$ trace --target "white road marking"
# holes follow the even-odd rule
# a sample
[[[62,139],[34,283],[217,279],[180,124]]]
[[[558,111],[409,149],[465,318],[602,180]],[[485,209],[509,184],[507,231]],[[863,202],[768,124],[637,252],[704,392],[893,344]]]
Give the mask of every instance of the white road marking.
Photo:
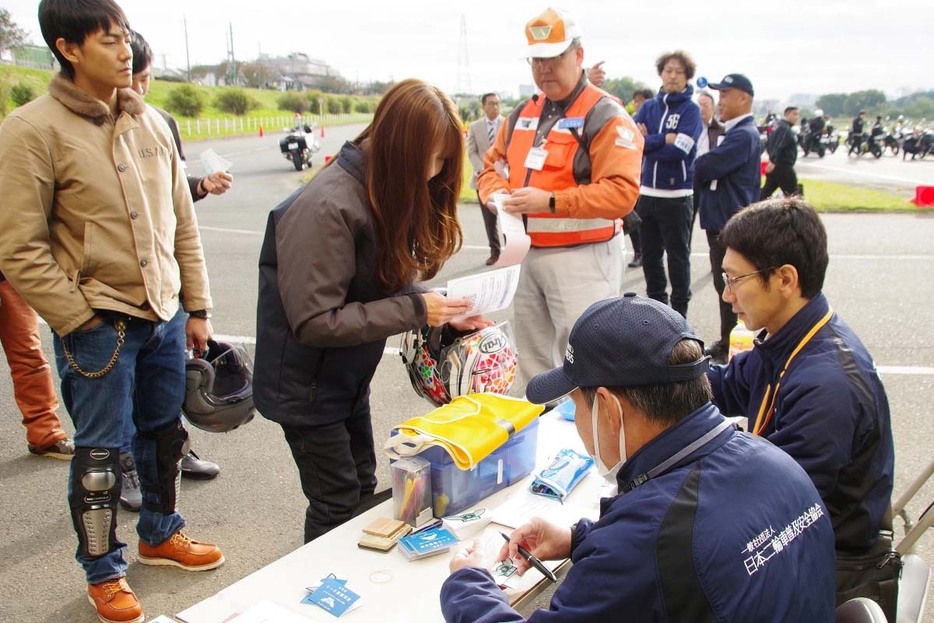
[[[886,375],[908,375],[929,376],[934,375],[934,367],[912,366],[877,366],[879,373]],[[235,343],[245,345],[256,345],[256,338],[253,336],[229,335],[223,334],[214,334],[214,340],[220,342]],[[399,347],[384,347],[383,355],[395,357],[399,356]],[[45,321],[39,318],[40,324],[46,324]]]
[[[876,366],[880,374],[901,375],[934,375],[934,367],[902,366]]]
[[[919,254],[909,255],[863,255],[831,254],[832,259],[849,260],[874,260],[925,261],[934,260],[934,254],[926,255]],[[200,225],[200,230],[221,233],[227,233],[243,235],[260,236],[264,235],[264,232],[248,230],[224,228]],[[489,251],[488,245],[464,245],[461,250],[478,251]],[[690,253],[692,257],[708,258],[708,254],[705,252]]]

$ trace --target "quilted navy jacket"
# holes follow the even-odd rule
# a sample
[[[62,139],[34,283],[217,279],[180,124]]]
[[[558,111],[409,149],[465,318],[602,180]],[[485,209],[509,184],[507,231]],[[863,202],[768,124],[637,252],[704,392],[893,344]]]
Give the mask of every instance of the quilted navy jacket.
[[[764,437],[793,457],[812,478],[828,509],[835,531],[838,550],[855,553],[869,549],[875,541],[891,499],[893,485],[894,453],[889,407],[886,394],[870,354],[851,328],[835,314],[798,353],[782,379],[772,420],[762,432]],[[830,309],[826,296],[818,294],[772,337],[758,342],[751,351],[737,355],[726,366],[714,366],[708,373],[717,406],[726,414],[748,416],[752,430],[766,387],[777,378],[790,354],[809,331]]]
[[[554,594],[549,610],[537,610],[528,620],[534,623],[635,621],[680,622],[831,622],[834,618],[834,558],[832,530],[827,512],[807,474],[786,454],[762,439],[728,428],[670,469],[627,492],[602,501],[599,521],[582,520],[573,527],[572,567]],[[486,570],[465,567],[452,574],[441,587],[441,605],[446,622],[498,623],[524,620],[508,603]],[[624,466],[617,478],[623,492],[625,486],[723,422],[723,415],[709,403],[642,447]]]

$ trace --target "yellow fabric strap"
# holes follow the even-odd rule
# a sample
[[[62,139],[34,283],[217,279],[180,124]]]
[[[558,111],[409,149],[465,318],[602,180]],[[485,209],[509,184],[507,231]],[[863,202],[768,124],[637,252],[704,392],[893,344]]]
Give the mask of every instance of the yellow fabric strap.
[[[761,402],[753,430],[753,434],[760,435],[770,422],[773,415],[782,378],[793,360],[796,356],[813,337],[831,318],[833,314],[833,310],[829,309],[826,315],[814,325],[802,339],[789,356],[775,384],[774,389],[770,383]],[[765,409],[768,403],[768,410]]]

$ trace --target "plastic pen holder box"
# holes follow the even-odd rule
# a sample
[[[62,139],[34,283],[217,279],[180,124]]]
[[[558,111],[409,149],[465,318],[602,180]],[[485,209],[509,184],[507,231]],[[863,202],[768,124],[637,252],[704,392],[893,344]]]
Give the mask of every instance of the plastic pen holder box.
[[[419,457],[399,459],[391,464],[391,471],[394,518],[402,521],[416,528],[422,525],[432,518],[431,466],[428,461]]]
[[[475,506],[479,501],[500,490],[517,482],[532,472],[535,466],[539,423],[539,418],[534,418],[526,427],[516,433],[500,447],[470,470],[462,470],[457,467],[448,453],[440,447],[430,447],[417,455],[429,461],[431,473],[431,490],[434,516],[439,518],[457,513]]]

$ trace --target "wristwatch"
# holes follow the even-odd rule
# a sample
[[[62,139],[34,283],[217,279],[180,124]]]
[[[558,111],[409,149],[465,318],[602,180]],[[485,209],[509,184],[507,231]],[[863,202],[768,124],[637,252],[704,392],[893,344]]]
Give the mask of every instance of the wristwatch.
[[[555,213],[556,207],[556,200],[554,192],[550,194],[548,206],[551,213]]]
[[[190,317],[206,320],[211,318],[211,313],[205,309],[197,310],[187,312]]]

